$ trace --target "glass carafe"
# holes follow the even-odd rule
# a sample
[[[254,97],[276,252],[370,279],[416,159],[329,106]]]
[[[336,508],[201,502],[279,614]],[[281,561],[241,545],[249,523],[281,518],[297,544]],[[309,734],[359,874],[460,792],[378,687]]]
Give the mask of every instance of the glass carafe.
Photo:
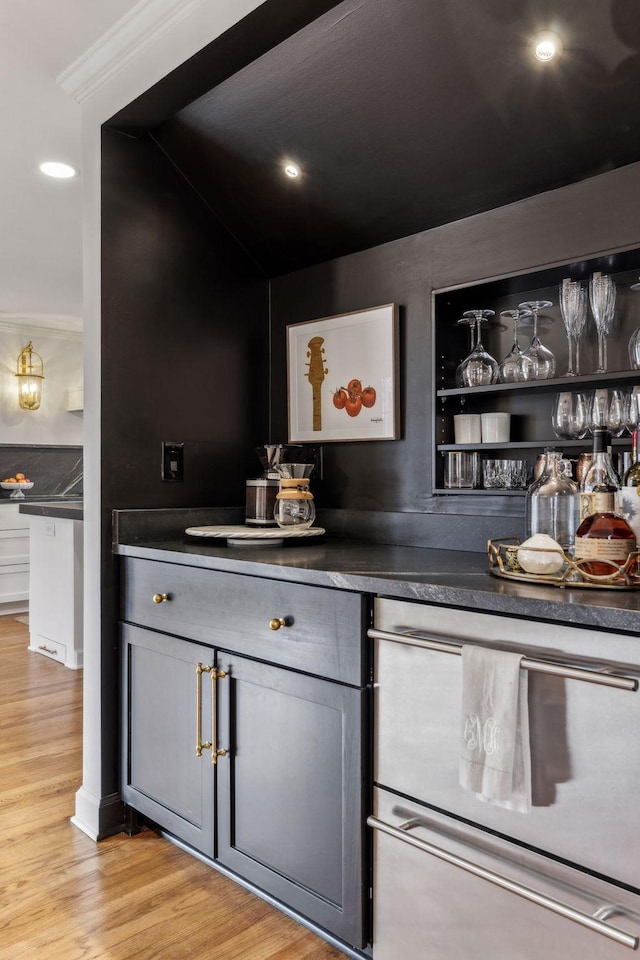
[[[579,492],[576,483],[564,474],[561,464],[562,452],[545,449],[546,459],[545,468],[541,476],[530,485],[526,498],[526,515],[527,537],[537,534],[547,534],[559,543],[564,550],[572,550],[579,519]]]
[[[295,478],[288,479],[280,478],[280,489],[277,495],[274,510],[274,517],[279,527],[303,529],[311,527],[315,518],[315,508],[313,495],[309,489],[309,478]]]

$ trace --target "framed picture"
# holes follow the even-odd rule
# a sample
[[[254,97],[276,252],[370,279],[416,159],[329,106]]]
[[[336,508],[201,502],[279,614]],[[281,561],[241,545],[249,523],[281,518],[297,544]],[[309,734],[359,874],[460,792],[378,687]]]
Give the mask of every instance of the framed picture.
[[[289,441],[321,443],[333,441],[376,440],[397,439],[399,434],[398,397],[398,308],[396,303],[287,326],[287,354],[289,429]]]

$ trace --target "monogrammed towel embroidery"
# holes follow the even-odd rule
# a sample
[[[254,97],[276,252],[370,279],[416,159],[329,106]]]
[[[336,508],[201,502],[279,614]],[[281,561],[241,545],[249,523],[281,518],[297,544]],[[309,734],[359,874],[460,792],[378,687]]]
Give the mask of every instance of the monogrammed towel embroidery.
[[[462,688],[462,723],[459,768],[460,785],[487,801],[522,812],[529,810],[531,799],[531,785],[527,682],[527,672],[520,668],[521,655],[464,644],[462,652],[463,683]]]

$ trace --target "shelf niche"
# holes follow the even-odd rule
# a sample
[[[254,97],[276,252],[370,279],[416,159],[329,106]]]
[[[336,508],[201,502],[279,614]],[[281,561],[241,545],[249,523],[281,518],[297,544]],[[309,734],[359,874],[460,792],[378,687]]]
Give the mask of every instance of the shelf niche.
[[[481,456],[517,457],[529,460],[531,469],[537,454],[547,446],[570,450],[572,454],[591,449],[591,439],[564,441],[554,439],[551,418],[555,396],[559,391],[576,390],[589,392],[599,387],[618,387],[623,390],[640,383],[640,370],[629,369],[628,340],[640,323],[640,293],[629,289],[640,278],[640,248],[599,255],[591,259],[554,265],[524,274],[491,279],[433,292],[435,409],[432,466],[434,495],[485,494],[504,496],[512,492],[444,490],[444,453],[451,450],[478,450]],[[492,309],[496,315],[482,325],[482,341],[486,350],[499,361],[510,351],[513,341],[513,325],[500,317],[501,311],[517,308],[520,303],[532,300],[551,300],[552,306],[539,312],[538,333],[542,341],[555,355],[558,375],[555,379],[467,388],[456,387],[455,374],[458,363],[471,352],[469,327],[457,322],[466,310]],[[580,376],[565,377],[568,360],[567,340],[558,302],[560,284],[566,277],[587,284],[594,271],[612,275],[617,287],[616,311],[613,330],[608,340],[608,373],[597,375],[597,336],[590,307],[580,349]],[[452,419],[456,413],[479,413],[505,410],[511,414],[511,440],[505,444],[455,445]],[[532,334],[532,326],[521,321],[519,325],[519,344],[524,350]],[[614,441],[616,448],[629,448],[630,437],[621,437]]]

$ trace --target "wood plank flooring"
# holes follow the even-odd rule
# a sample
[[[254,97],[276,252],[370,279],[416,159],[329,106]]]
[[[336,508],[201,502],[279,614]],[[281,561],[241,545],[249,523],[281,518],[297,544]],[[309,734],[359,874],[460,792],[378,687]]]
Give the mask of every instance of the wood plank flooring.
[[[131,838],[120,835],[96,844],[70,823],[75,793],[81,781],[82,674],[27,650],[28,628],[11,617],[0,617],[0,960],[214,960],[344,960],[345,955],[269,905],[149,830]]]

